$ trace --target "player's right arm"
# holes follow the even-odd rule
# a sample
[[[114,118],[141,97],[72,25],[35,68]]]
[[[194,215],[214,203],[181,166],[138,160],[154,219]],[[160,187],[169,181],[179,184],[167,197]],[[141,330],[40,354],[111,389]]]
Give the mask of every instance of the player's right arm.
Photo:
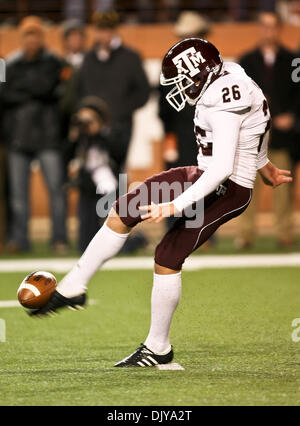
[[[218,186],[228,179],[233,174],[234,162],[238,143],[242,117],[226,111],[216,111],[207,115],[207,121],[212,129],[213,149],[213,158],[207,169],[198,180],[178,197],[173,202],[177,210],[181,212],[196,202],[204,198],[218,188]]]

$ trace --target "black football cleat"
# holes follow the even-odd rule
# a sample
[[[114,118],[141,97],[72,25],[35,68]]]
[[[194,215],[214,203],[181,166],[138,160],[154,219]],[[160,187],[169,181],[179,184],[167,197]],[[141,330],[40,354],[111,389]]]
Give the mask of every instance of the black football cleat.
[[[142,343],[141,346],[132,354],[128,357],[116,364],[115,367],[127,368],[130,367],[153,367],[157,365],[166,364],[170,363],[174,357],[174,353],[172,348],[169,353],[165,355],[158,355],[153,352],[149,349]]]
[[[56,291],[52,295],[48,303],[42,308],[37,310],[33,310],[29,311],[29,315],[33,317],[37,317],[50,316],[56,313],[60,309],[64,308],[68,308],[72,310],[82,310],[86,304],[87,300],[87,295],[83,294],[79,296],[71,298],[66,298]]]

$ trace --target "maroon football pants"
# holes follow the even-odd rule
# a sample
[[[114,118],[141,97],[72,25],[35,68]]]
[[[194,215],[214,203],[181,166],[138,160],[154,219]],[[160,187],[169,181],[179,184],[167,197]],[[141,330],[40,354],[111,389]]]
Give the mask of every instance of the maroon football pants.
[[[166,234],[156,248],[155,261],[158,265],[174,270],[181,270],[183,263],[188,256],[210,238],[221,225],[244,212],[250,203],[252,195],[252,190],[241,186],[228,179],[222,187],[205,198],[200,206],[199,215],[195,214],[194,218],[185,216],[178,218],[174,225]],[[148,205],[152,202],[157,204],[172,201],[186,189],[185,185],[195,183],[203,173],[198,167],[192,166],[173,169],[151,177],[135,189],[117,200],[114,207],[125,225],[133,227],[142,221],[138,206],[143,205]]]

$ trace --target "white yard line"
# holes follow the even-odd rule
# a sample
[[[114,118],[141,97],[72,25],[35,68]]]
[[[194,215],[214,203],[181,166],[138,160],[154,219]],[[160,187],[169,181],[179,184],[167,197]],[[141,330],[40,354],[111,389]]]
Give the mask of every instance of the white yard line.
[[[161,370],[175,370],[184,371],[185,369],[184,367],[177,363],[168,363],[170,364],[160,365],[155,365],[156,369]]]
[[[0,308],[20,308],[21,306],[18,301],[14,301],[12,300],[10,301],[0,301]]]
[[[250,268],[259,267],[300,267],[300,253],[290,253],[292,254],[254,255],[214,255],[192,256],[185,262],[184,270],[216,269],[217,268],[242,268],[246,267]],[[56,273],[66,273],[73,267],[77,260],[75,259],[29,259],[27,260],[6,260],[0,261],[0,272],[6,273],[19,272],[29,273],[33,271],[42,270],[50,271]],[[103,270],[132,270],[136,269],[145,270],[152,270],[154,262],[152,257],[119,257],[111,260],[104,265]]]

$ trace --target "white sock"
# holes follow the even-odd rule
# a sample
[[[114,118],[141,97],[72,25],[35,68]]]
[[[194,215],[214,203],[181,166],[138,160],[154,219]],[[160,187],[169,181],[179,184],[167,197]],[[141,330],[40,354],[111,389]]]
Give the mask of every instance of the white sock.
[[[152,295],[152,309],[151,326],[149,334],[145,342],[146,346],[155,353],[163,355],[169,352],[171,348],[169,337],[170,328],[173,315],[178,305],[181,295],[181,272],[177,274],[163,275],[154,274],[154,279]]]
[[[79,261],[60,283],[57,289],[59,293],[68,298],[74,297],[82,294],[86,292],[88,282],[92,277],[106,261],[117,255],[123,246],[127,239],[129,234],[119,234],[111,230],[105,223],[93,239]]]

